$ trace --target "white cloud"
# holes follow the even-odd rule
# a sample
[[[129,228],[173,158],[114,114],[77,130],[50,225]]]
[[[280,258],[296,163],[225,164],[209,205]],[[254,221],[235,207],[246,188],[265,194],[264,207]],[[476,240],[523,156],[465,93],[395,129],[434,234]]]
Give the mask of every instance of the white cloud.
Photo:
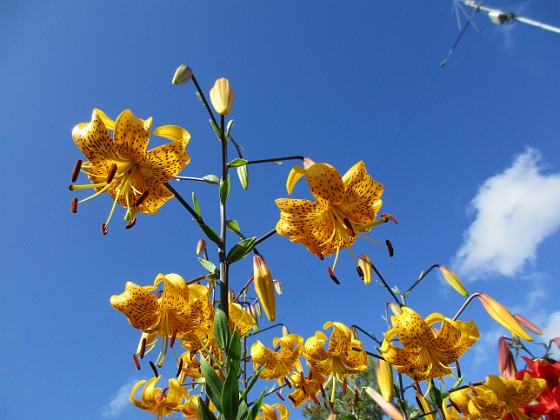
[[[116,417],[120,415],[125,408],[131,406],[130,401],[130,393],[132,388],[137,381],[136,379],[131,379],[126,383],[111,397],[110,401],[106,405],[102,407],[101,412],[101,417]]]
[[[529,148],[516,158],[511,167],[485,181],[481,186],[476,196],[469,205],[469,211],[476,217],[464,235],[464,241],[457,253],[453,264],[457,272],[468,278],[478,278],[494,274],[512,276],[519,273],[527,262],[535,262],[537,248],[543,240],[557,231],[560,226],[560,173],[546,175],[542,174],[541,153],[537,150]]]
[[[560,311],[557,311],[550,314],[547,321],[543,325],[542,332],[543,330],[543,339],[546,343],[553,338],[560,337]],[[557,345],[553,343],[551,348],[553,357],[557,358],[560,357],[560,351]]]

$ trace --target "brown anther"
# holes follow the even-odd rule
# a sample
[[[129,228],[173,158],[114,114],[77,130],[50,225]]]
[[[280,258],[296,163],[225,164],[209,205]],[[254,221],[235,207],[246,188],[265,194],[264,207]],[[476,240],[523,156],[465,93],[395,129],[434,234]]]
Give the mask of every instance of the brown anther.
[[[181,358],[180,357],[179,362],[178,369],[176,375],[174,376],[178,377],[180,374],[182,370],[183,366],[183,359]]]
[[[171,337],[169,346],[172,347],[173,347],[174,343],[176,338],[177,330],[173,330],[172,335]]]
[[[347,379],[345,376],[343,380],[342,391],[342,395],[344,396],[346,395],[347,387]]]
[[[71,202],[71,212],[75,214],[77,212],[78,200],[77,198],[73,198]]]
[[[354,405],[356,406],[359,400],[359,391],[357,387],[355,387],[354,392]]]
[[[315,396],[317,395],[311,395],[310,398],[316,405],[320,405],[320,403],[317,397]]]
[[[387,214],[385,213],[380,216],[384,219],[385,223],[389,221],[391,221],[396,224],[398,224],[398,222],[396,218],[390,214]]]
[[[351,224],[351,223],[348,218],[344,218],[344,221],[345,227],[349,235],[353,236],[352,237],[356,236],[355,232]]]
[[[141,344],[141,348],[139,354],[140,358],[142,359],[144,358],[147,342],[146,338],[142,338]]]
[[[82,160],[78,159],[72,172],[71,178],[71,182],[73,183],[77,180],[82,164]]]
[[[386,240],[386,245],[388,249],[389,255],[391,257],[393,257],[394,253],[394,250],[392,245],[390,241],[388,240]]]
[[[320,387],[321,393],[324,399],[325,397],[326,399],[326,393],[324,389],[323,384],[320,384]]]
[[[338,414],[337,413],[334,406],[334,402],[330,402],[329,404],[331,412],[334,414]]]
[[[324,260],[324,257],[317,244],[315,241],[312,241],[310,245],[312,249],[312,253],[318,256],[320,260]]]
[[[133,219],[129,221],[129,222],[125,227],[125,229],[130,229],[135,226],[136,222],[136,217],[133,218]]]
[[[282,396],[280,392],[276,392],[277,397],[283,401],[285,401],[284,397]]]
[[[158,377],[159,376],[157,368],[155,364],[151,361],[149,361],[150,366],[152,369],[156,377]]]
[[[363,269],[359,266],[356,267],[358,274],[359,278],[362,280],[364,280],[364,276]]]
[[[460,365],[458,360],[456,362],[457,376],[459,379],[462,375],[461,374],[461,370]]]
[[[328,267],[328,273],[331,279],[338,285],[340,284],[340,282],[335,275],[334,272],[331,267]]]
[[[149,194],[149,190],[145,190],[136,201],[133,207],[137,207],[145,201]]]
[[[117,166],[114,162],[110,167],[107,173],[107,176],[105,182],[108,184],[110,184],[114,178],[116,174],[117,168]]]
[[[290,382],[289,382],[287,378],[284,378],[284,380],[285,386],[286,386],[291,389],[291,387],[292,387]]]
[[[108,227],[106,223],[102,223],[101,227],[102,233],[103,235],[107,235],[108,231]]]
[[[135,365],[137,369],[137,370],[141,370],[141,368],[138,358],[136,354],[133,354],[132,357]]]
[[[296,402],[294,397],[290,395],[289,394],[287,398],[295,405]],[[309,410],[309,407],[306,408]]]
[[[166,396],[166,394],[163,390],[157,395],[156,400],[157,403],[161,403],[161,402]]]

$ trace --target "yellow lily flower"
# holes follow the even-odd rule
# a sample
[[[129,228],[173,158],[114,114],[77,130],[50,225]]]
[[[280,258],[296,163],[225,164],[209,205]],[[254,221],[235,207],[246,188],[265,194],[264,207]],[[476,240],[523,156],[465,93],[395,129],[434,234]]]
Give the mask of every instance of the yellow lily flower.
[[[287,420],[289,417],[289,411],[284,405],[277,403],[271,405],[262,403],[261,408],[262,414],[257,415],[256,420]]]
[[[336,380],[342,380],[343,377],[350,376],[363,371],[367,368],[367,357],[361,342],[353,338],[352,331],[345,325],[339,322],[329,322],[324,323],[323,329],[333,328],[327,350],[323,347],[327,342],[327,337],[322,331],[317,331],[314,336],[307,339],[304,346],[303,353],[308,365],[319,373],[330,376],[332,380],[331,399],[332,403],[334,400]]]
[[[375,220],[382,204],[381,197],[384,187],[368,174],[362,160],[355,164],[342,178],[334,167],[326,163],[314,163],[304,168],[296,165],[290,172],[286,186],[289,195],[299,179],[304,176],[313,195],[317,201],[283,198],[275,200],[281,212],[276,228],[278,234],[289,237],[292,242],[302,244],[312,253],[322,258],[336,253],[334,268],[340,249],[351,247],[361,232],[369,232],[374,225],[386,222],[386,219]]]
[[[147,380],[142,380],[136,383],[132,389],[130,396],[130,400],[135,406],[151,413],[155,414],[160,418],[181,410],[185,408],[184,402],[189,398],[188,392],[175,378],[169,379],[169,386],[165,392],[162,388],[154,388],[160,376]],[[137,400],[135,397],[136,390],[145,383],[141,396],[141,400]]]
[[[319,400],[315,397],[321,390],[322,385],[326,379],[325,375],[311,368],[306,379],[302,372],[296,373],[295,372],[291,374],[289,381],[294,387],[294,391],[287,396],[292,402],[295,407],[299,407],[308,400],[311,399],[314,403],[319,404]]]
[[[452,373],[448,365],[454,362],[470,347],[479,339],[479,332],[473,321],[467,323],[460,321],[454,321],[438,313],[433,313],[424,319],[413,310],[403,306],[401,314],[391,317],[393,327],[387,331],[380,350],[383,357],[387,362],[393,365],[396,370],[416,380],[425,380],[448,375]],[[397,336],[403,347],[398,347],[391,343]],[[439,330],[434,327],[436,323],[441,323]]]
[[[500,419],[509,413],[515,418],[527,418],[517,409],[527,405],[538,397],[546,387],[546,380],[541,378],[533,378],[526,372],[522,380],[507,379],[494,375],[488,375],[484,384],[472,388],[467,388],[451,393],[444,403],[446,418],[481,418],[491,420]],[[448,400],[452,401],[454,406],[448,407]],[[466,417],[458,416],[459,412]]]
[[[281,380],[287,376],[295,369],[300,372],[303,371],[299,359],[302,352],[303,338],[295,334],[288,334],[278,338],[274,338],[273,343],[274,348],[280,346],[279,353],[266,347],[259,340],[251,346],[251,355],[255,370],[257,370],[259,365],[263,367],[260,377],[269,380],[278,380],[281,384]]]
[[[79,169],[88,176],[92,184],[70,185],[70,190],[78,190],[92,188],[96,191],[93,195],[79,201],[75,198],[72,203],[72,211],[76,212],[76,205],[106,192],[110,194],[114,201],[107,220],[102,226],[103,233],[107,234],[107,227],[117,203],[128,209],[124,220],[130,221],[129,228],[133,225],[135,216],[138,212],[153,214],[169,199],[175,196],[163,185],[180,172],[191,160],[185,149],[191,135],[184,129],[178,126],[170,125],[158,127],[153,134],[167,138],[173,141],[146,152],[152,125],[152,117],[145,120],[135,117],[130,110],[123,111],[117,118],[116,122],[112,120],[99,109],[94,109],[91,122],[78,124],[72,131],[73,140],[89,161],[77,165],[72,177],[72,183],[77,179]],[[110,135],[108,130],[113,130],[114,136]]]
[[[198,335],[204,333],[205,323],[209,317],[213,317],[213,308],[208,302],[208,288],[201,285],[187,285],[183,278],[176,274],[158,274],[154,282],[154,286],[141,286],[127,281],[125,291],[121,294],[112,296],[110,300],[112,306],[126,315],[131,325],[151,336],[150,344],[154,343],[155,336],[163,337],[162,350],[158,359],[158,364],[162,363],[171,340],[177,337],[190,334]],[[163,283],[163,290],[161,297],[150,292],[157,290],[159,283]]]

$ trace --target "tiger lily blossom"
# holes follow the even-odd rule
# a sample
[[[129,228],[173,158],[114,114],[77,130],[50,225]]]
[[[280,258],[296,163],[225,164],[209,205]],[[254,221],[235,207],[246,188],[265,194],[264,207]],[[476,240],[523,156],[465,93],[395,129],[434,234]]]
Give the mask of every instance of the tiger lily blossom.
[[[518,409],[527,405],[538,397],[546,387],[546,383],[544,379],[532,377],[526,372],[521,380],[507,379],[494,375],[489,375],[483,384],[453,392],[444,400],[444,407],[446,411],[446,418],[478,418],[491,420],[502,419],[508,414],[514,418],[526,418]],[[447,403],[450,399],[453,403],[450,407]]]
[[[284,405],[277,403],[271,405],[263,403],[260,409],[262,413],[256,416],[256,420],[287,420],[289,417],[289,413],[288,409]]]
[[[183,128],[173,125],[162,126],[154,130],[154,134],[173,140],[146,152],[152,126],[152,117],[145,120],[136,117],[130,110],[124,110],[115,122],[99,109],[94,109],[91,122],[81,123],[75,126],[72,132],[73,140],[89,161],[82,163],[78,161],[72,176],[72,183],[76,181],[80,170],[88,176],[90,184],[70,184],[70,190],[94,189],[95,193],[79,201],[76,197],[72,202],[72,211],[76,212],[77,205],[107,191],[113,199],[113,204],[106,222],[102,224],[102,232],[106,235],[108,224],[118,203],[127,209],[125,218],[129,223],[128,228],[133,225],[137,213],[155,214],[166,201],[174,196],[164,185],[182,170],[190,162],[190,157],[186,151],[186,147],[190,139],[190,134]],[[113,136],[108,132],[113,130]]]
[[[156,383],[161,377],[157,376],[147,381],[143,380],[136,383],[132,389],[130,396],[130,400],[136,407],[157,415],[160,418],[185,409],[185,403],[189,397],[188,391],[182,387],[176,378],[169,379],[169,387],[165,390],[155,387]],[[135,398],[136,390],[145,383],[142,392],[140,401]]]
[[[317,331],[314,336],[307,339],[304,346],[303,353],[308,365],[314,370],[321,374],[330,375],[330,380],[332,380],[331,395],[331,402],[334,401],[336,381],[342,381],[344,377],[353,375],[367,369],[367,357],[361,342],[353,337],[352,331],[345,325],[339,322],[329,322],[324,323],[323,329],[332,328],[330,341],[322,331]],[[324,345],[328,342],[328,347],[325,351]]]
[[[278,234],[289,237],[292,242],[302,244],[312,253],[322,258],[336,253],[333,270],[336,264],[340,250],[352,246],[361,232],[369,232],[373,226],[389,221],[388,217],[376,219],[382,203],[380,198],[383,192],[383,186],[368,174],[363,160],[357,163],[342,177],[332,165],[325,163],[312,163],[306,160],[304,167],[296,166],[290,172],[286,185],[288,194],[292,193],[294,186],[301,177],[305,177],[312,194],[316,200],[282,198],[275,201],[281,212],[276,228]],[[330,269],[329,274],[335,279],[334,275]]]
[[[448,365],[454,362],[470,347],[479,339],[479,332],[473,321],[467,323],[460,321],[455,321],[438,313],[433,313],[424,319],[413,310],[407,307],[403,307],[400,314],[391,317],[393,327],[385,333],[385,337],[380,349],[381,354],[386,361],[394,366],[396,370],[416,380],[426,380],[446,376],[452,373]],[[403,347],[397,347],[392,342],[397,337]],[[438,330],[435,326],[438,323],[442,323]]]
[[[288,377],[294,368],[301,373],[302,369],[299,359],[302,353],[303,339],[301,336],[294,334],[287,334],[280,338],[276,337],[273,341],[273,345],[275,348],[279,346],[279,353],[264,346],[261,341],[256,341],[251,347],[251,355],[255,369],[259,366],[263,367],[260,374],[260,378],[271,380],[277,380],[281,383],[283,378]]]

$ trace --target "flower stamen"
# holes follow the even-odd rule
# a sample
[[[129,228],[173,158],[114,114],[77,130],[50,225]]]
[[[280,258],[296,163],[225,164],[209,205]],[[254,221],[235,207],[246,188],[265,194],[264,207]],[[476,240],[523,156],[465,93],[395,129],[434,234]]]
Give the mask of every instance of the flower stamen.
[[[141,368],[138,358],[136,354],[133,354],[132,357],[135,365],[137,369],[137,370],[141,370]]]
[[[75,214],[77,211],[78,200],[77,198],[73,198],[71,202],[71,212]]]
[[[144,202],[147,198],[149,194],[149,190],[145,190],[136,201],[133,206],[133,207],[137,207]]]
[[[114,162],[110,167],[107,173],[107,176],[105,182],[108,184],[110,184],[113,180],[116,174],[117,170],[117,166]]]
[[[71,182],[73,183],[77,180],[82,164],[82,160],[78,159],[72,172],[71,178]]]

